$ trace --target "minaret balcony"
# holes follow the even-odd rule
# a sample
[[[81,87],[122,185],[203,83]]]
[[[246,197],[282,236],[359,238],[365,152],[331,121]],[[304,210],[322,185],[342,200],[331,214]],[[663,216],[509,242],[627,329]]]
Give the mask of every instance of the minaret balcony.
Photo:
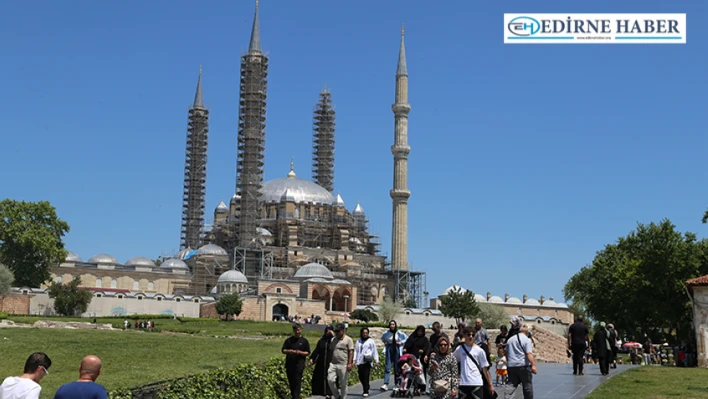
[[[392,105],[392,109],[394,113],[396,116],[401,115],[406,115],[410,112],[411,108],[410,104],[402,103],[396,103]]]
[[[394,189],[390,190],[390,197],[395,201],[406,201],[410,196],[410,191],[405,189]]]
[[[410,152],[410,147],[407,145],[394,145],[392,146],[391,147],[391,151],[393,155],[397,158],[407,158]]]

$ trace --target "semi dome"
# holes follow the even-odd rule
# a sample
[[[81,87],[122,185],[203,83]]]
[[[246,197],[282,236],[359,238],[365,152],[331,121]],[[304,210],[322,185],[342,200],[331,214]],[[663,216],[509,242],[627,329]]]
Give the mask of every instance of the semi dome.
[[[115,264],[115,265],[119,264],[118,260],[114,257],[108,254],[103,253],[105,254],[99,254],[95,255],[89,259],[87,263],[104,264]]]
[[[71,251],[67,251],[67,255],[65,261],[66,262],[83,262],[83,261],[79,255]]]
[[[201,255],[224,256],[228,256],[227,252],[222,248],[214,244],[208,244],[199,248],[195,254],[197,256]]]
[[[176,254],[175,254],[174,258],[181,260],[185,260],[188,256],[188,255],[194,250],[188,247],[186,248],[181,250]]]
[[[291,169],[291,173],[285,178],[279,178],[264,182],[261,189],[261,200],[265,202],[275,202],[279,203],[284,196],[290,201],[297,203],[311,203],[331,205],[336,202],[334,196],[324,188],[313,182],[297,178]]]
[[[230,270],[220,275],[217,281],[217,284],[222,283],[243,283],[247,285],[248,281],[244,274],[239,271],[235,270]]]
[[[161,269],[187,269],[189,268],[187,264],[182,261],[182,260],[174,258],[172,258],[165,260],[160,266]]]
[[[144,266],[155,267],[155,266],[154,262],[150,259],[146,257],[145,257],[137,256],[139,257],[134,257],[128,260],[125,264],[125,266]]]
[[[501,297],[497,296],[492,296],[489,300],[488,302],[493,303],[504,303],[504,301]]]
[[[298,269],[294,276],[296,278],[301,278],[305,279],[314,278],[318,278],[333,279],[333,275],[328,268],[320,264],[316,263],[310,263],[305,265]]]

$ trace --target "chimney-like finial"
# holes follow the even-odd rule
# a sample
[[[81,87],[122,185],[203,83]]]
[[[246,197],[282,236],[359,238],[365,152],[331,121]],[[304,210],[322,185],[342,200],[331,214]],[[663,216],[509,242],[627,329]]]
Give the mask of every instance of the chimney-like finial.
[[[401,33],[401,37],[398,62],[396,75],[407,75],[407,70],[405,50],[404,37],[404,27],[402,24]]]
[[[287,177],[290,178],[295,178],[296,176],[295,172],[294,171],[294,157],[291,157],[290,170]]]
[[[199,71],[198,82],[195,95],[193,107],[195,109],[205,109],[204,105],[202,91],[202,85],[201,81],[202,71],[202,66],[200,65]]]

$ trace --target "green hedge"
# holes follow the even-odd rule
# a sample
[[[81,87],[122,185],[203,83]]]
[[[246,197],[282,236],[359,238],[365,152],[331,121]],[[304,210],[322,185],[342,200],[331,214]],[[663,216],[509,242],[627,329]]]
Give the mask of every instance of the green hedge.
[[[202,374],[198,374],[164,382],[161,389],[156,397],[160,399],[211,399],[215,398],[228,399],[286,399],[290,398],[289,386],[285,372],[285,356],[271,359],[262,365],[250,364],[242,364],[233,369],[217,369]],[[305,368],[303,376],[302,397],[311,397],[311,382],[314,366]],[[120,389],[109,392],[109,399],[133,399],[133,391],[140,391],[142,387],[132,389]],[[382,360],[380,367],[372,369],[371,381],[383,378],[384,369]],[[359,383],[357,370],[354,366],[348,377],[348,385],[353,385]]]
[[[0,312],[0,320],[5,319],[9,318],[8,317],[8,313],[4,312]]]

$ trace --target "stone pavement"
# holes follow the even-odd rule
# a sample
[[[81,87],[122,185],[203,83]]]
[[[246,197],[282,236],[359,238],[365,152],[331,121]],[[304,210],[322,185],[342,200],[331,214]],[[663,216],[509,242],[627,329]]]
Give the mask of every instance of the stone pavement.
[[[582,399],[603,382],[609,378],[635,366],[627,365],[618,365],[617,369],[610,369],[610,376],[601,376],[599,366],[594,364],[585,365],[584,376],[572,376],[572,364],[538,363],[538,373],[534,377],[534,397],[541,399]],[[372,381],[369,399],[376,399],[390,398],[391,391],[380,391],[383,380]],[[362,386],[358,384],[348,388],[348,398],[362,398]],[[503,399],[503,387],[496,387],[500,399]],[[522,399],[522,395],[519,391],[515,397]],[[415,397],[425,399],[429,396]]]

